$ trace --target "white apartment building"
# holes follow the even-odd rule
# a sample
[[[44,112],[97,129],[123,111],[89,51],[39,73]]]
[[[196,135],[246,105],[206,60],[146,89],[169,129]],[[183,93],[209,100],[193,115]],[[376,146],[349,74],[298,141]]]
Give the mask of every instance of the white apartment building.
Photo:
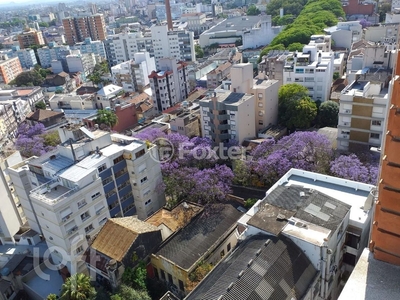
[[[197,12],[194,12],[190,13],[186,13],[182,14],[181,19],[180,17],[181,22],[186,22],[187,24],[187,28],[191,31],[193,31],[196,36],[200,34],[204,31],[208,29],[208,27],[206,23],[206,15],[205,13]]]
[[[98,231],[108,218],[137,215],[139,219],[145,219],[165,204],[164,196],[156,192],[156,187],[161,180],[160,164],[154,159],[158,154],[155,146],[148,149],[145,143],[134,138],[98,130],[89,131],[79,125],[69,124],[58,129],[62,143],[52,152],[39,157],[32,157],[8,169],[12,181],[31,228],[42,234],[52,252],[53,261],[66,265],[72,274],[84,270],[85,266],[84,262],[79,261],[79,256],[87,248],[88,242]]]
[[[10,57],[18,57],[20,61],[21,67],[24,69],[28,69],[32,68],[38,63],[34,52],[32,49],[20,49],[19,46],[14,46],[13,49],[5,53]]]
[[[382,82],[372,82],[355,80],[346,87],[341,93],[339,101],[340,106],[339,111],[338,127],[337,146],[339,150],[351,150],[352,147],[363,148],[367,150],[371,147],[381,147],[382,137],[384,133],[386,114],[388,109],[389,97],[389,91]],[[388,86],[391,88],[391,84]]]
[[[266,196],[255,204],[237,223],[244,227],[243,238],[260,233],[286,236],[299,246],[310,260],[316,269],[320,271],[317,285],[313,289],[313,294],[318,297],[311,299],[337,299],[340,291],[339,287],[342,276],[347,277],[352,271],[364,248],[368,245],[370,224],[372,213],[371,207],[374,200],[374,186],[316,173],[295,169],[291,169],[276,183],[266,192]]]
[[[253,94],[255,98],[255,108],[254,115],[250,119],[254,118],[256,133],[270,125],[277,124],[278,112],[278,92],[280,85],[278,80],[269,80],[265,73],[260,72],[258,76],[253,79],[253,65],[250,63],[242,63],[231,66],[231,91],[241,93],[246,93]]]
[[[150,54],[147,52],[139,52],[134,54],[134,59],[122,63],[115,66],[111,67],[112,78],[114,84],[122,87],[126,91],[136,91],[143,92],[144,88],[150,83],[149,76],[152,71],[156,70],[155,61],[154,57],[150,57]]]
[[[351,50],[348,57],[346,70],[348,74],[353,71],[357,71],[366,68],[372,68],[389,69],[393,68],[395,60],[394,58],[395,56],[393,51],[390,47],[390,45],[386,45],[382,43],[371,42],[366,40],[361,40],[353,44]]]
[[[92,73],[97,61],[93,53],[87,54],[79,54],[67,55],[66,57],[66,61],[69,73],[76,72],[81,72],[84,79]]]
[[[49,45],[38,49],[37,51],[39,59],[39,62],[43,69],[44,68],[48,68],[51,66],[51,62],[54,60],[59,60],[65,58],[65,56],[71,54],[71,51],[69,46],[63,45],[59,45],[53,42],[48,44]]]
[[[255,124],[253,120],[254,116],[255,99],[254,95],[230,91],[218,90],[210,97],[200,100],[201,125],[202,135],[203,136],[211,139],[215,145],[219,145],[221,143],[226,143],[232,140],[236,140],[241,144],[245,138],[255,138]]]
[[[173,58],[164,58],[159,60],[159,67],[156,72],[155,70],[149,75],[150,85],[152,92],[152,97],[155,109],[160,113],[164,110],[175,105],[177,103],[186,100],[190,91],[187,64],[184,62],[178,62]]]
[[[90,95],[81,95],[83,96],[76,95],[58,94],[54,94],[49,100],[49,105],[52,110],[61,110],[59,109],[68,110],[92,110],[97,108],[94,100],[94,96]]]
[[[312,35],[310,39],[310,41],[308,45],[317,47],[317,51],[328,52],[332,51],[331,50],[331,44],[332,40],[331,36],[327,35]]]
[[[105,49],[104,44],[103,42],[98,40],[93,42],[89,36],[88,38],[86,38],[84,42],[77,43],[73,46],[70,47],[71,50],[78,50],[83,54],[92,53],[99,56],[103,59],[107,58],[106,57],[106,53]]]
[[[297,52],[287,56],[285,61],[285,65],[283,71],[283,84],[293,83],[297,83],[307,88],[309,92],[310,97],[316,100],[324,101],[329,100],[334,68],[334,52],[319,52],[317,46],[307,45],[303,47],[303,52]]]
[[[179,61],[196,61],[194,47],[194,36],[193,32],[188,31],[184,29],[177,28],[172,31],[169,31],[167,25],[154,25],[149,29],[151,29],[151,33],[154,50],[154,56],[156,60],[156,65],[159,67],[158,61],[163,58],[168,58],[172,57]]]
[[[352,44],[362,39],[363,35],[363,30],[362,26],[359,21],[349,21],[347,22],[339,22],[335,26],[324,29],[325,33],[330,35],[336,47],[340,47],[350,49]]]
[[[379,26],[371,26],[364,29],[364,39],[371,42],[383,43],[388,44],[386,43],[391,43],[395,44],[397,40],[398,25],[396,24],[391,24],[385,23],[387,24],[379,24]]]
[[[270,15],[263,15],[259,21],[253,27],[243,31],[242,37],[243,49],[258,48],[270,44],[273,39],[278,35],[283,28],[283,26],[272,26],[272,21]]]

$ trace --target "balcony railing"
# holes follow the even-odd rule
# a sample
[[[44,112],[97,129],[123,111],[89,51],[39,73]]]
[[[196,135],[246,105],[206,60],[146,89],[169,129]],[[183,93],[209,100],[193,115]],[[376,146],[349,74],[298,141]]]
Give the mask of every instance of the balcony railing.
[[[72,214],[72,212],[62,218],[62,222],[65,222],[70,219],[70,218]]]
[[[74,233],[74,232],[78,230],[78,228],[79,227],[75,226],[66,232],[68,233],[66,234],[70,235]]]

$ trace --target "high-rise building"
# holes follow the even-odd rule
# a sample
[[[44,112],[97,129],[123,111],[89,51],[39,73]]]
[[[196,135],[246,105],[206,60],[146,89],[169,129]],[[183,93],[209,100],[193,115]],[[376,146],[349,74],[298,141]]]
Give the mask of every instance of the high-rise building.
[[[57,60],[64,59],[67,55],[71,54],[71,51],[69,46],[65,45],[58,45],[57,43],[51,42],[45,47],[39,48],[37,51],[41,67],[43,68],[47,68],[51,66],[52,61]]]
[[[35,54],[33,49],[22,49],[21,50],[19,46],[14,46],[11,48],[13,49],[6,53],[10,58],[13,57],[18,57],[20,61],[21,65],[22,68],[27,69],[34,67],[38,62],[37,62]]]
[[[398,117],[400,112],[400,55],[397,55],[397,61],[394,73],[393,84],[388,111],[386,119],[386,130],[382,142],[380,179],[378,183],[378,189],[377,198],[375,202],[375,212],[372,225],[372,230],[370,242],[370,249],[373,253],[375,258],[392,264],[400,265],[400,221],[399,217],[400,213],[400,204],[399,200],[400,196],[400,158],[399,154],[400,148],[400,122]]]
[[[52,252],[51,255],[54,263],[64,263],[72,274],[85,268],[84,262],[77,262],[78,257],[87,247],[88,243],[110,217],[120,217],[137,215],[139,219],[145,219],[164,205],[165,201],[163,194],[158,192],[156,187],[161,181],[160,163],[153,158],[157,158],[157,150],[156,145],[148,148],[145,142],[119,134],[111,134],[102,130],[89,131],[78,124],[69,124],[59,128],[61,143],[56,150],[39,157],[32,157],[15,166],[11,166],[8,171],[19,199],[31,228],[42,234]]]
[[[187,64],[184,62],[178,62],[173,58],[164,58],[159,60],[159,67],[157,71],[153,71],[149,76],[150,81],[150,85],[152,92],[152,96],[155,108],[161,113],[164,110],[175,105],[177,103],[185,100],[190,92]]]
[[[106,40],[107,34],[104,17],[102,14],[95,14],[95,15],[75,17],[67,18],[62,20],[66,38],[67,42],[71,46],[79,42],[83,42],[88,36],[94,41],[101,40],[99,41]]]
[[[45,45],[45,43],[42,32],[31,28],[26,28],[22,33],[18,35],[18,39],[19,43],[21,49],[23,49],[33,45]]]
[[[156,70],[154,57],[150,57],[149,52],[139,52],[134,54],[134,59],[122,63],[112,67],[111,70],[114,85],[122,86],[125,91],[134,91],[143,92],[145,86],[146,86],[150,83],[149,76],[152,71]]]
[[[69,48],[72,50],[79,50],[81,54],[93,53],[94,55],[98,55],[105,60],[106,56],[106,52],[104,47],[104,43],[101,41],[94,41],[89,37],[85,39],[85,41],[77,43]]]
[[[255,104],[255,99],[254,95],[220,90],[218,90],[210,97],[200,100],[199,104],[200,104],[202,136],[211,139],[215,145],[219,145],[221,143],[226,143],[232,140],[238,141],[240,145],[246,138],[253,138],[255,135],[254,110]]]
[[[68,68],[68,72],[72,73],[75,72],[81,72],[82,75],[84,80],[92,73],[94,68],[96,64],[96,60],[94,54],[92,53],[90,53],[85,54],[75,54],[67,55],[66,58],[66,63]]]
[[[7,55],[4,55],[0,56],[0,83],[4,83],[7,84],[18,76],[23,71],[18,57],[10,58],[9,59]]]

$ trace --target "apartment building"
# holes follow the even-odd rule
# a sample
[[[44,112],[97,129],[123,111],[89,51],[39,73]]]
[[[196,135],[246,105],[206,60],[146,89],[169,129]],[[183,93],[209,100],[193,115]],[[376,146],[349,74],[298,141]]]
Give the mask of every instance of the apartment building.
[[[317,101],[317,100],[324,101],[329,100],[334,68],[334,53],[330,52],[322,52],[318,50],[317,46],[313,45],[305,45],[302,52],[297,52],[287,56],[285,62],[283,73],[283,84],[294,83],[300,84],[308,89],[310,97]]]
[[[13,46],[11,51],[9,51],[6,53],[10,58],[13,57],[18,57],[20,61],[21,67],[24,69],[28,69],[32,68],[38,63],[33,49],[20,49],[19,46]]]
[[[200,107],[202,136],[209,138],[217,145],[221,143],[226,143],[232,140],[238,141],[240,145],[245,138],[253,138],[255,135],[255,124],[253,119],[254,115],[255,99],[254,95],[230,91],[218,90],[210,97],[208,97],[199,101]]]
[[[338,299],[342,278],[348,278],[369,240],[369,232],[372,213],[371,207],[373,200],[372,193],[375,186],[296,169],[292,169],[267,191],[264,199],[258,201],[238,222],[239,226],[243,226],[242,238],[247,237],[253,237],[261,233],[279,237],[283,236],[288,238],[298,246],[311,262],[315,269],[320,271],[312,287],[313,295],[312,299]]]
[[[82,42],[77,43],[69,48],[72,50],[78,50],[83,54],[89,54],[93,53],[95,55],[99,56],[103,59],[107,58],[106,57],[106,53],[104,45],[104,44],[101,40],[94,41],[89,37],[88,37]]]
[[[341,93],[339,101],[340,106],[339,111],[337,146],[339,150],[366,149],[373,147],[381,148],[381,146],[384,130],[384,126],[389,99],[388,96],[389,90],[385,87],[384,83],[356,80],[349,84]]]
[[[156,187],[161,180],[160,164],[151,157],[157,157],[157,150],[155,146],[148,148],[145,143],[133,138],[99,130],[89,131],[77,124],[68,124],[59,128],[61,143],[56,150],[39,157],[32,157],[8,169],[13,184],[31,228],[43,235],[49,247],[55,250],[51,254],[54,261],[65,264],[71,273],[83,270],[85,262],[76,262],[90,241],[109,217],[120,217],[137,215],[139,219],[145,219],[165,204],[164,196],[156,192]]]
[[[67,18],[62,20],[63,26],[65,31],[65,35],[68,45],[72,46],[79,42],[84,42],[86,38],[90,37],[94,41],[100,40],[101,41],[105,40],[107,36],[104,15],[100,14],[93,15]]]
[[[379,24],[375,24],[379,26],[371,26],[364,29],[364,33],[363,38],[368,41],[373,42],[378,42],[383,43],[388,42],[395,43],[397,39],[398,26],[397,21],[395,24],[391,24],[387,22],[383,24],[381,23]]]
[[[278,80],[280,86],[283,85],[283,71],[285,63],[287,56],[292,55],[286,50],[272,50],[267,55],[263,56],[261,61],[258,65],[258,71],[263,73],[267,75],[271,79]]]
[[[187,64],[184,62],[178,62],[173,58],[164,58],[159,60],[157,71],[153,71],[149,76],[150,84],[154,106],[160,114],[164,110],[175,105],[175,104],[184,100],[187,98],[190,91]]]
[[[349,73],[367,68],[374,68],[389,69],[393,68],[393,66],[395,59],[394,55],[391,50],[386,44],[382,43],[372,42],[365,40],[361,40],[353,44],[351,50],[348,57],[346,70],[348,74]]]
[[[222,82],[224,80],[228,78],[226,77],[230,74],[231,66],[232,68],[232,63],[228,61],[226,61],[226,62],[220,65],[206,74],[207,80],[207,89],[214,89],[218,87]]]
[[[394,74],[392,90],[389,94],[389,102],[386,109],[386,123],[384,127],[385,134],[382,140],[382,149],[380,179],[378,183],[378,192],[375,199],[374,208],[374,215],[372,225],[371,241],[369,247],[374,256],[374,258],[395,265],[400,265],[399,240],[399,225],[398,212],[400,211],[398,202],[399,196],[399,167],[400,163],[399,150],[399,142],[400,130],[398,118],[400,110],[400,100],[399,96],[400,86],[400,58],[397,54],[397,60]]]
[[[254,95],[255,99],[255,109],[253,117],[254,117],[256,133],[268,126],[277,124],[278,112],[278,91],[280,86],[278,80],[269,79],[262,71],[253,80],[253,69],[251,63],[243,64],[235,64],[231,69],[231,91],[241,93],[248,93]]]
[[[362,26],[359,21],[350,21],[346,22],[338,22],[337,25],[324,29],[325,33],[331,36],[335,44],[335,47],[338,47],[350,49],[352,44],[362,39],[363,37],[363,30]]]
[[[65,59],[66,55],[67,55],[71,54],[71,50],[69,46],[65,45],[59,45],[55,42],[51,42],[46,46],[38,49],[37,51],[39,59],[39,62],[42,67],[43,68],[47,68],[51,67],[51,65],[52,61],[57,60]]]
[[[93,53],[86,53],[88,54],[83,54],[67,55],[66,58],[67,70],[63,70],[71,73],[76,72],[80,72],[82,75],[84,80],[92,73],[97,61]]]
[[[159,67],[158,63],[159,59],[173,57],[178,60],[187,61],[196,61],[194,47],[194,33],[181,28],[175,28],[171,32],[166,25],[154,25],[149,29],[151,29],[151,33],[154,50],[154,55],[156,62],[157,67]]]
[[[156,70],[155,62],[154,57],[150,57],[150,54],[147,52],[139,52],[134,54],[134,59],[121,63],[115,66],[111,67],[111,72],[114,85],[122,86],[125,91],[134,91],[143,92],[144,88],[150,83],[149,76],[152,71]]]
[[[154,56],[154,52],[153,47],[151,36],[149,33],[135,32],[124,32],[117,34],[108,36],[104,43],[107,59],[111,67],[129,60],[134,59],[134,54],[138,52],[149,52],[151,56]]]
[[[10,58],[9,59],[7,55],[0,55],[0,83],[8,84],[10,82],[16,78],[19,74],[23,72],[20,62],[18,57]]]
[[[195,36],[199,35],[204,31],[208,29],[208,25],[206,23],[206,14],[204,13],[199,12],[196,12],[192,13],[188,13],[182,14],[181,18],[180,19],[181,22],[186,22],[188,30],[193,31]]]
[[[272,17],[269,15],[262,15],[259,21],[251,27],[244,29],[242,34],[243,46],[242,44],[243,49],[252,49],[261,47],[270,44],[273,39],[280,33],[284,26],[272,26]],[[226,26],[229,27],[229,22]],[[246,22],[247,20],[243,21]]]
[[[31,28],[26,28],[22,33],[18,35],[18,39],[21,50],[22,49],[26,48],[33,45],[45,45],[45,42],[43,38],[42,32]]]

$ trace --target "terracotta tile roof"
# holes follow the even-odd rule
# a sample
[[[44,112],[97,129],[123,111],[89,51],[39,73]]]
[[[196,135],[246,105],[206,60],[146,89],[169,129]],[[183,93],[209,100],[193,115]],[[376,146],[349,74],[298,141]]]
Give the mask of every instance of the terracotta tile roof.
[[[109,219],[100,231],[93,242],[91,248],[109,257],[118,261],[121,261],[132,245],[140,234],[159,230],[158,228],[145,222],[141,221],[134,217],[126,217],[122,218],[115,218]]]
[[[62,77],[66,77],[70,75],[69,74],[63,71],[63,72],[58,73],[57,75]]]
[[[61,116],[65,115],[64,114],[63,112],[56,112],[48,110],[39,109],[34,112],[32,112],[29,114],[28,114],[26,118],[29,120],[41,122],[39,121],[43,121],[52,117]]]
[[[23,96],[28,95],[35,90],[33,89],[25,89],[21,90],[16,90],[18,96]]]
[[[135,96],[129,100],[127,101],[130,103],[138,104],[146,100],[150,99],[149,95],[143,92],[144,93],[141,93]]]
[[[180,204],[171,210],[163,208],[159,210],[149,218],[144,221],[157,227],[163,224],[167,227],[173,232],[189,223],[192,218],[200,212],[202,211],[202,207],[196,204],[190,203],[185,202]]]

